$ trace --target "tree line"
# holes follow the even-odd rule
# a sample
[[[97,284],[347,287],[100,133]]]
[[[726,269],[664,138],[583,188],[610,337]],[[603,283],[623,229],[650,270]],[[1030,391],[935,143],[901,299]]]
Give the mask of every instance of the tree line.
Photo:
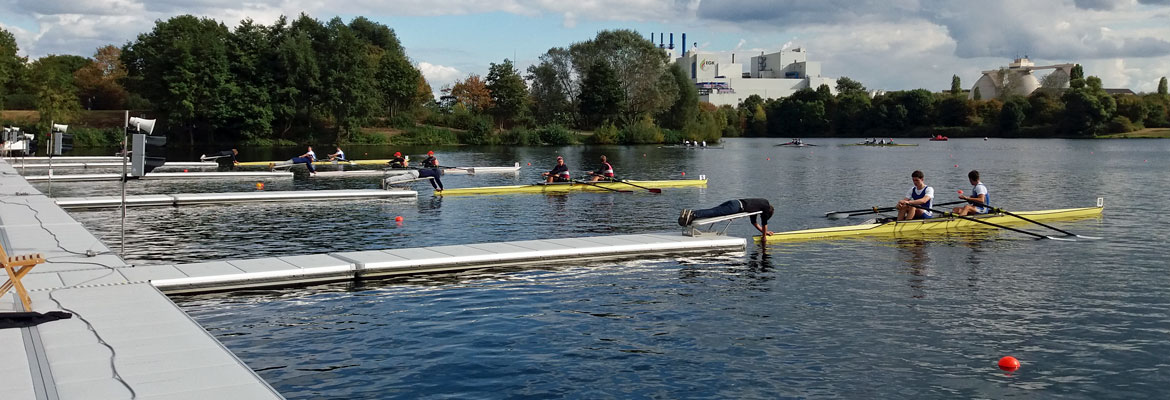
[[[1170,98],[1165,77],[1161,78],[1157,92],[1143,95],[1123,94],[1111,95],[1104,90],[1098,76],[1084,76],[1082,67],[1077,65],[1067,81],[1047,82],[1028,96],[1011,95],[1011,82],[1001,82],[1003,94],[996,98],[983,99],[977,88],[971,99],[962,91],[959,78],[954,75],[950,91],[936,93],[923,89],[872,94],[862,84],[847,77],[837,79],[835,96],[825,84],[816,89],[803,89],[785,98],[765,100],[757,96],[748,97],[738,107],[740,132],[747,136],[792,137],[811,136],[864,137],[918,137],[926,135],[1024,137],[1088,137],[1110,133],[1123,133],[1152,127],[1170,127]]]

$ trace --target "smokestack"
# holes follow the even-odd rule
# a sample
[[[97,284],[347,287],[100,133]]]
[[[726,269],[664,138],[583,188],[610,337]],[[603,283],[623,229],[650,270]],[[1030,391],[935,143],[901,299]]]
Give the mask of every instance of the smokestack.
[[[653,44],[654,40],[654,35],[653,31],[650,35],[650,40]]]
[[[664,42],[665,34],[663,33],[659,33],[659,46],[660,48],[664,48],[665,46]]]
[[[733,52],[731,55],[731,63],[734,64],[735,62],[735,55]]]
[[[682,49],[682,55],[686,56],[687,52],[687,49],[685,44],[686,42],[686,33],[682,33],[681,41]]]
[[[670,40],[668,49],[672,49],[674,48],[673,37],[673,33],[670,33],[669,36]]]

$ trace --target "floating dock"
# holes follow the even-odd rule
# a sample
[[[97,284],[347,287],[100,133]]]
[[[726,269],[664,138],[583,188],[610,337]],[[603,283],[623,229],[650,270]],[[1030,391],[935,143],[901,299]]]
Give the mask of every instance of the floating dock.
[[[277,179],[292,178],[294,173],[286,171],[259,171],[257,172],[189,172],[167,173],[149,173],[144,176],[131,179],[152,180],[174,180],[197,179]],[[120,181],[124,175],[118,174],[53,174],[51,179],[55,182],[79,182],[102,181]],[[28,182],[44,182],[50,179],[49,175],[24,176]]]
[[[64,162],[120,162],[124,158],[120,156],[55,156],[51,158],[55,161]],[[48,162],[51,157],[43,156],[36,156],[32,157],[5,157],[4,159],[16,167],[20,167],[22,163],[37,163]]]
[[[123,167],[123,163],[119,162],[67,162],[63,163],[53,163],[51,166],[54,169],[69,169],[80,168],[84,169],[95,168],[118,168]],[[219,164],[212,162],[167,162],[155,169],[205,168],[216,168]],[[46,163],[31,163],[16,166],[17,170],[38,169],[50,169],[50,164]],[[129,163],[125,165],[129,168]]]
[[[127,207],[174,206],[268,202],[291,202],[317,200],[356,200],[389,199],[411,197],[417,197],[417,191],[393,189],[389,190],[369,189],[365,190],[318,190],[286,191],[269,191],[210,193],[160,194],[126,196],[125,200]],[[56,204],[66,210],[112,208],[120,207],[122,203],[122,196],[101,196],[91,197],[57,198]]]

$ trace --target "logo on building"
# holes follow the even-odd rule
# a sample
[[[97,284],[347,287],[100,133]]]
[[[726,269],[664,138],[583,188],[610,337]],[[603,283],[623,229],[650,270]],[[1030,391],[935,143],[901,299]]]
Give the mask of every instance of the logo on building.
[[[700,63],[700,69],[704,71],[707,71],[707,67],[709,66],[713,67],[716,65],[715,61],[706,59],[703,59]]]

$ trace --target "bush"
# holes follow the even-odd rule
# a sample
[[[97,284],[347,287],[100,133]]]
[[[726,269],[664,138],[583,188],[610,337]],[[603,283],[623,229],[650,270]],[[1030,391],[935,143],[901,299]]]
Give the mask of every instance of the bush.
[[[533,146],[542,144],[541,139],[538,133],[525,127],[515,127],[501,134],[499,140],[501,144],[528,146]]]
[[[622,142],[625,144],[638,144],[663,143],[665,137],[661,129],[657,126],[649,115],[646,115],[636,123],[626,126],[622,131]]]
[[[681,143],[684,139],[683,133],[681,131],[672,129],[663,129],[664,139],[663,143],[673,143],[671,144]]]
[[[620,140],[620,135],[618,130],[612,122],[607,122],[594,131],[593,135],[588,138],[588,142],[592,144],[617,144]]]
[[[553,124],[555,125],[547,125],[537,128],[537,134],[543,143],[553,145],[569,145],[576,144],[575,135],[566,128],[562,126]]]
[[[358,128],[350,134],[348,144],[388,144],[389,141],[386,135],[382,134],[367,132]]]
[[[1106,128],[1108,133],[1126,133],[1136,131],[1140,129],[1139,127],[1132,123],[1130,119],[1124,116],[1116,116],[1108,123]]]
[[[122,129],[116,128],[110,128],[102,129],[77,126],[69,128],[68,133],[73,135],[73,142],[75,147],[88,147],[92,148],[105,147],[120,145],[123,137],[123,133]]]
[[[406,129],[405,133],[395,137],[394,143],[398,145],[441,145],[458,144],[458,139],[456,133],[450,130],[426,125],[413,127]]]
[[[468,144],[476,145],[487,144],[498,144],[498,138],[496,138],[493,131],[492,124],[488,118],[475,118],[470,128],[462,136],[462,142]]]

